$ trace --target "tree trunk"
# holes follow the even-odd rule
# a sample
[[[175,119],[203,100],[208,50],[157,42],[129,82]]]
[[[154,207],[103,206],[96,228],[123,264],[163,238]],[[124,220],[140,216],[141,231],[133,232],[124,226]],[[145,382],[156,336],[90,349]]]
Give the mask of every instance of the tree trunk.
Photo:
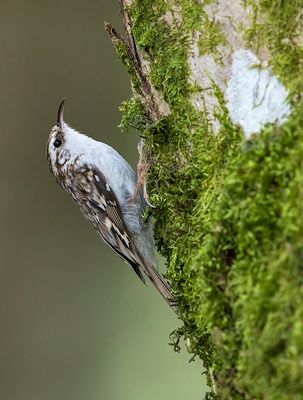
[[[151,201],[154,205],[155,237],[159,251],[167,258],[168,275],[179,302],[179,313],[184,325],[174,333],[176,349],[181,336],[185,336],[189,352],[200,357],[207,371],[210,388],[209,398],[232,399],[302,399],[303,387],[303,103],[303,57],[302,0],[204,0],[119,0],[126,33],[121,37],[110,24],[105,25],[120,57],[130,74],[134,97],[122,104],[122,129],[135,128],[144,136],[143,158],[151,164],[148,176],[148,190]]]

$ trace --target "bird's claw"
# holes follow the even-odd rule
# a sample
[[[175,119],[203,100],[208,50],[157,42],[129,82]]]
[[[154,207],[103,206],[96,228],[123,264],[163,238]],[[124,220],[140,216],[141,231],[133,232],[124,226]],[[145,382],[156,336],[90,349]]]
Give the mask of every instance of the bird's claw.
[[[139,156],[139,160],[137,166],[137,182],[134,193],[131,199],[132,202],[135,202],[139,193],[141,188],[142,188],[143,194],[144,199],[148,206],[152,208],[156,208],[149,200],[149,198],[147,190],[147,176],[151,163],[145,160],[143,160],[143,153],[142,148],[143,150],[144,139],[141,139],[138,146]]]

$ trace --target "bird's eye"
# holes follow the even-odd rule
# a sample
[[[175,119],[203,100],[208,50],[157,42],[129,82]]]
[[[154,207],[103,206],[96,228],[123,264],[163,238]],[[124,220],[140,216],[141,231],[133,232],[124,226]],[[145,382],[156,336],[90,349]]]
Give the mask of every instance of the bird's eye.
[[[61,146],[62,142],[60,139],[56,139],[53,144],[55,148],[57,148]]]

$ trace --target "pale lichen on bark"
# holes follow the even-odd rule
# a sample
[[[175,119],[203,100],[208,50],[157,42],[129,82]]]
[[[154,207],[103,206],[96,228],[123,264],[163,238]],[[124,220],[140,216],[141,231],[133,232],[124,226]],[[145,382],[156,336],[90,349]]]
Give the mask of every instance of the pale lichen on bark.
[[[220,106],[214,90],[214,83],[225,94],[227,87],[227,83],[231,75],[232,56],[235,51],[243,47],[245,43],[243,37],[244,31],[251,23],[251,8],[245,8],[240,0],[231,2],[227,0],[221,0],[212,2],[204,6],[204,16],[201,16],[201,30],[194,32],[192,42],[189,59],[189,64],[191,68],[191,81],[199,86],[202,92],[195,93],[192,98],[193,103],[199,111],[206,109],[209,117],[213,124],[214,131],[218,133],[220,126],[220,121],[215,116],[215,108]],[[211,42],[213,37],[204,37],[208,34],[208,30],[205,34],[203,23],[207,19],[210,25],[220,31],[222,39],[217,43],[208,43],[209,53],[204,55],[200,49],[200,43],[206,40]]]
[[[269,123],[280,125],[286,122],[291,112],[291,108],[288,99],[288,92],[278,79],[267,69],[262,67],[260,62],[252,51],[240,49],[233,54],[233,58],[231,74],[226,91],[227,107],[232,121],[239,124],[248,138],[251,134],[260,132],[265,125]]]
[[[290,113],[290,107],[287,100],[288,93],[284,87],[270,71],[265,69],[269,60],[270,54],[264,49],[259,50],[262,58],[262,63],[252,51],[245,49],[246,45],[244,36],[246,30],[252,26],[253,12],[251,7],[244,7],[243,2],[239,0],[231,2],[225,0],[221,0],[204,6],[204,10],[211,24],[221,31],[224,42],[216,44],[212,49],[212,54],[201,54],[199,44],[203,39],[203,16],[201,20],[202,31],[194,32],[189,60],[191,68],[191,79],[202,91],[193,95],[192,101],[198,110],[206,110],[209,118],[213,125],[214,132],[218,133],[221,125],[219,120],[216,116],[215,109],[221,107],[214,89],[214,85],[219,88],[224,96],[231,120],[242,127],[246,135],[259,132],[268,123],[282,123]]]

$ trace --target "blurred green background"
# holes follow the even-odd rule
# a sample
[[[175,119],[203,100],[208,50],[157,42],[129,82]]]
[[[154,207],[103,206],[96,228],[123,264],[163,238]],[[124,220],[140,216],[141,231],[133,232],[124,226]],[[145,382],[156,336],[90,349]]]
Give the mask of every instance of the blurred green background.
[[[130,95],[129,79],[119,62],[103,27],[104,20],[109,21],[121,29],[117,2],[97,0],[81,1],[2,0],[0,16],[0,47],[1,51],[0,74],[1,91],[0,102],[1,127],[0,164],[1,171],[0,280],[1,355],[0,362],[0,400],[97,400],[203,399],[204,381],[201,362],[187,363],[190,357],[184,350],[180,356],[168,345],[169,333],[181,324],[153,289],[144,287],[132,271],[115,255],[106,248],[65,192],[59,188],[49,173],[45,155],[45,146],[50,129],[54,125],[58,104],[62,97],[67,96],[66,120],[74,127],[112,145],[135,166],[137,158],[137,134],[121,135],[117,126],[120,120],[119,104]]]

